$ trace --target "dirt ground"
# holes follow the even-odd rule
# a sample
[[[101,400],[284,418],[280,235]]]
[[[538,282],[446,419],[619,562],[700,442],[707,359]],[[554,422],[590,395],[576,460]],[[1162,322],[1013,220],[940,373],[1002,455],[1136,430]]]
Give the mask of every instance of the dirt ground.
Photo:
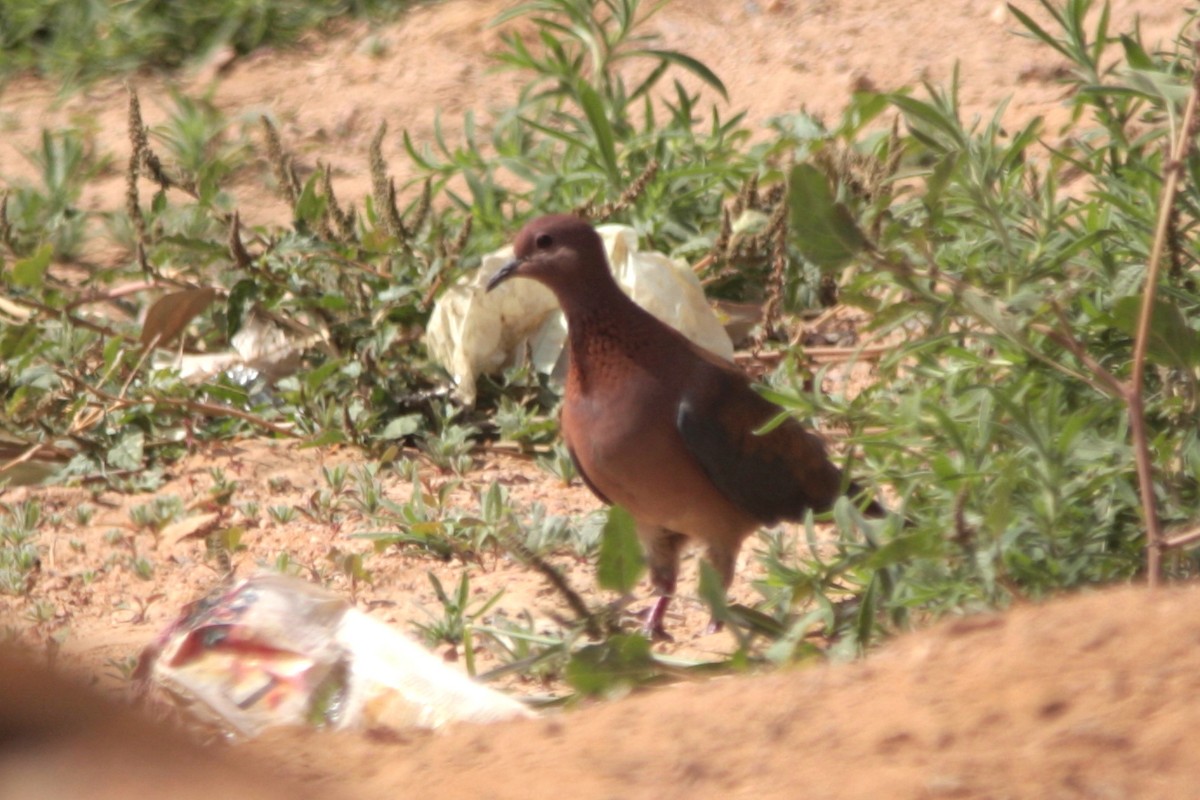
[[[683,684],[524,722],[393,737],[286,732],[221,752],[198,753],[36,670],[0,663],[0,797],[121,796],[184,796],[201,786],[251,796],[377,797],[434,796],[615,798],[620,797],[1181,797],[1195,794],[1200,647],[1195,588],[1158,591],[1118,588],[948,623],[899,638],[861,662]],[[748,109],[751,124],[803,107],[834,117],[855,87],[896,88],[926,79],[941,84],[960,63],[963,114],[989,116],[1005,97],[1012,124],[1043,113],[1051,139],[1064,115],[1055,54],[1016,35],[1016,24],[995,0],[676,0],[652,22],[666,45],[698,56],[727,83],[731,100],[724,110]],[[0,597],[0,622],[16,640],[111,694],[120,692],[131,659],[181,607],[217,581],[219,568],[189,531],[203,523],[215,469],[238,483],[234,504],[308,506],[325,486],[320,467],[362,464],[361,453],[260,440],[203,448],[174,467],[158,494],[178,496],[189,509],[184,523],[152,536],[133,527],[129,510],[153,498],[72,489],[0,489],[5,504],[36,496],[58,519],[42,540],[43,567],[28,598]],[[452,0],[419,7],[393,26],[346,25],[334,36],[312,36],[298,47],[204,66],[182,77],[186,91],[209,91],[222,111],[249,120],[270,111],[297,152],[333,161],[340,196],[358,198],[369,191],[365,151],[380,119],[390,124],[385,153],[398,176],[406,175],[398,131],[429,142],[436,114],[453,135],[467,109],[484,111],[517,94],[514,75],[490,71],[486,55],[500,40],[488,22],[511,2]],[[348,512],[335,525],[302,513],[286,524],[244,511],[246,550],[233,557],[240,574],[277,562],[280,554],[380,618],[405,629],[439,611],[425,572],[454,583],[462,567],[396,551],[368,558],[374,582],[353,587],[328,557],[330,549],[368,551],[368,544],[348,538],[363,522]],[[56,103],[54,87],[23,78],[0,95],[0,175],[20,176],[41,126],[84,123],[98,132],[102,147],[124,161],[125,93],[117,80]],[[564,487],[525,459],[492,452],[479,458],[451,502],[476,509],[476,491],[500,481],[521,509],[540,502],[552,513],[583,517],[598,505],[581,486]],[[501,557],[471,569],[472,591],[481,600],[504,588],[496,615],[530,613],[537,627],[552,627],[563,605],[540,577]],[[697,660],[732,649],[728,634],[705,635],[700,601],[685,596],[670,624],[678,641],[658,646],[664,653]],[[1177,3],[1116,1],[1113,28],[1124,31],[1137,14],[1148,43],[1166,42],[1185,21]],[[286,222],[285,209],[259,184],[233,187],[245,220]],[[136,78],[148,124],[161,122],[170,106],[168,85],[160,79]],[[85,203],[95,211],[121,207],[124,180],[118,168],[90,191]],[[591,565],[565,555],[555,560],[577,587],[592,593]],[[746,549],[732,598],[751,601],[754,541]],[[412,489],[400,474],[382,474],[388,497],[401,503]],[[511,681],[500,688],[525,696],[553,691],[555,687]],[[431,486],[452,479],[427,464],[420,473]],[[30,744],[15,760],[5,746],[18,733]],[[689,559],[682,587],[694,591],[695,561]],[[82,503],[95,509],[85,522],[75,512]],[[138,576],[139,559],[153,571]]]

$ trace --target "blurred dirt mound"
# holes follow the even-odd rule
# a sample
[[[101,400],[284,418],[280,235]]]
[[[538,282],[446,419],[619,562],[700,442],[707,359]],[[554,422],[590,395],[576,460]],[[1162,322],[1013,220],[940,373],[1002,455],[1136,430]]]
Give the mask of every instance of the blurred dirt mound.
[[[1197,797],[1200,660],[1200,592],[1184,588],[1152,594],[1134,588],[1106,591],[949,623],[894,641],[862,663],[676,686],[527,723],[398,737],[283,732],[231,752],[203,750],[38,669],[0,657],[0,798],[298,797],[269,776],[278,768],[316,797],[640,798],[779,797],[982,798]],[[744,108],[757,131],[769,116],[807,109],[833,121],[856,89],[891,90],[926,79],[942,85],[961,67],[963,118],[990,118],[1003,98],[1012,97],[1005,119],[1017,123],[1045,114],[1050,143],[1069,114],[1058,77],[1065,61],[1052,50],[1020,35],[1002,0],[687,0],[673,0],[651,23],[665,46],[702,58],[730,87],[724,117]],[[521,76],[492,70],[500,33],[488,23],[516,0],[451,0],[419,6],[392,25],[347,24],[340,34],[240,59],[218,74],[203,70],[169,78],[134,76],[148,124],[161,125],[170,114],[177,84],[255,131],[259,114],[272,114],[293,151],[331,163],[340,196],[357,201],[371,190],[365,152],[381,120],[392,125],[383,150],[401,185],[414,174],[398,131],[408,129],[419,146],[432,142],[438,118],[452,147],[460,141],[464,110],[475,109],[486,131],[491,109],[516,97]],[[184,602],[208,590],[217,576],[194,538],[152,536],[130,524],[130,510],[150,496],[107,493],[100,503],[84,489],[7,490],[5,503],[37,496],[45,512],[65,520],[49,532],[44,571],[27,597],[0,596],[0,625],[39,645],[51,631],[70,629],[61,655],[96,674],[139,651]],[[176,466],[159,492],[190,502],[209,491],[214,467],[237,478],[241,502],[302,508],[325,486],[321,466],[361,463],[361,454],[263,440],[204,447]],[[57,82],[22,79],[5,86],[0,161],[8,180],[37,177],[25,154],[38,149],[42,126],[73,125],[96,131],[97,145],[120,165],[127,156],[125,78],[113,78],[64,100]],[[377,584],[359,588],[358,600],[384,621],[401,626],[440,609],[426,574],[440,568],[443,582],[458,580],[459,570],[417,555],[401,554],[371,561]],[[287,555],[296,564],[325,565],[330,546],[347,547],[346,532],[302,514],[285,524],[264,519],[248,530],[243,567]],[[590,495],[514,458],[488,458],[462,491],[502,480],[522,507],[543,502],[550,513],[581,517],[597,505]],[[505,588],[499,608],[553,610],[538,574],[501,562],[470,577],[480,598]],[[1167,41],[1186,20],[1182,4],[1130,0],[1114,4],[1112,32],[1128,31],[1138,15],[1148,46]],[[248,170],[231,186],[244,220],[290,224],[292,215],[258,171]],[[708,614],[696,601],[678,604],[688,617],[672,624],[685,658],[725,646],[701,636]],[[104,213],[124,207],[125,175],[114,168],[88,188],[80,207]],[[155,563],[149,579],[114,561],[111,530]],[[575,586],[593,587],[591,567],[577,558],[561,563]],[[734,586],[737,600],[753,602],[750,564]],[[55,610],[50,630],[31,623],[37,602]],[[99,506],[89,524],[70,512],[83,503]],[[392,501],[406,498],[397,478],[386,487]],[[128,255],[88,253],[96,264]],[[1038,16],[1039,3],[1021,0],[1015,4]]]
[[[892,798],[1195,797],[1200,741],[1193,735],[1200,725],[1200,592],[1193,587],[1159,591],[1123,588],[1064,598],[995,615],[958,619],[892,642],[865,662],[676,686],[539,720],[486,728],[471,727],[397,743],[293,733],[255,744],[250,750],[319,785],[351,787],[362,798],[393,798],[406,789],[424,797],[549,798],[887,797]]]
[[[69,797],[92,800],[140,800],[144,798],[172,798],[178,800],[224,797],[252,800],[294,800],[311,796],[278,780],[233,764],[229,753],[202,747],[124,707],[13,652],[0,650],[0,797],[4,800],[64,800]],[[333,797],[328,790],[321,797]]]
[[[0,653],[0,796],[20,800],[66,797],[121,798],[230,796],[252,798],[313,797],[650,798],[798,797],[815,798],[1098,798],[1194,796],[1200,743],[1192,734],[1200,724],[1200,589],[1187,587],[1152,593],[1135,587],[1083,594],[1009,612],[955,620],[894,641],[862,662],[682,684],[537,720],[484,727],[464,726],[441,735],[392,736],[282,732],[227,752],[201,748],[27,662]],[[307,790],[307,796],[268,776],[277,771]]]

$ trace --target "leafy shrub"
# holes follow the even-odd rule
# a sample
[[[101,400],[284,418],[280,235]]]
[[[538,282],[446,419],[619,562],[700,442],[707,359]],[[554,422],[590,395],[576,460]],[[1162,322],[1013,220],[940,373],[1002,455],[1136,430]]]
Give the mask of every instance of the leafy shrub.
[[[408,5],[394,0],[343,0],[332,3],[314,3],[301,0],[228,0],[215,3],[192,0],[139,0],[119,3],[78,0],[7,0],[0,4],[0,49],[7,55],[0,76],[18,70],[34,70],[63,79],[69,84],[108,73],[133,70],[144,66],[172,68],[228,45],[243,54],[263,45],[289,43],[305,31],[342,15],[378,15]]]
[[[1151,320],[1143,402],[1153,493],[1139,494],[1135,391],[1135,328],[1143,297],[1168,165],[1163,152],[1169,134],[1174,141],[1196,61],[1182,41],[1175,52],[1150,55],[1135,35],[1109,37],[1104,8],[1092,32],[1083,23],[1092,3],[1072,0],[1054,14],[1059,30],[1048,32],[1014,9],[1032,34],[1072,60],[1075,68],[1066,82],[1078,113],[1053,148],[1044,143],[1040,118],[1008,134],[998,118],[968,125],[959,117],[956,82],[946,89],[927,86],[928,100],[901,93],[886,98],[905,120],[903,136],[874,140],[832,135],[805,144],[821,157],[791,173],[792,217],[799,250],[827,270],[860,264],[841,296],[874,312],[871,331],[897,343],[880,364],[879,381],[855,398],[791,396],[792,407],[844,420],[864,458],[859,470],[887,477],[899,493],[908,525],[842,521],[838,555],[774,582],[823,594],[827,609],[852,598],[858,614],[826,621],[859,643],[886,619],[896,622],[1142,574],[1152,514],[1170,526],[1193,522],[1200,495],[1200,450],[1196,426],[1200,296],[1194,279],[1195,255],[1184,244],[1194,226],[1200,194],[1191,180],[1173,200],[1174,223],[1167,229],[1168,264]],[[853,170],[829,168],[829,153],[845,148],[877,163],[894,164],[888,192],[862,192]],[[1187,575],[1196,569],[1191,555],[1175,555],[1171,573]],[[1200,175],[1200,157],[1193,148],[1182,168],[1187,176]],[[1119,44],[1123,60],[1111,59],[1112,45]]]
[[[532,20],[532,35],[508,34],[502,60],[528,81],[514,109],[501,109],[486,138],[468,115],[462,141],[404,142],[421,176],[398,190],[382,157],[382,126],[368,154],[374,191],[356,207],[337,198],[324,165],[303,179],[270,121],[254,134],[232,130],[204,101],[179,97],[170,123],[148,132],[131,98],[128,206],[108,221],[130,264],[116,275],[99,271],[80,287],[53,280],[52,262],[73,256],[85,231],[68,214],[79,193],[77,169],[45,170],[44,185],[11,193],[2,226],[6,326],[0,333],[0,421],[8,446],[67,464],[58,475],[103,474],[118,485],[154,482],[155,470],[194,440],[262,432],[363,445],[388,462],[399,440],[421,445],[446,470],[465,470],[473,442],[497,429],[536,451],[554,437],[545,387],[515,373],[486,399],[500,408],[499,419],[450,407],[419,340],[434,296],[534,213],[572,209],[632,223],[657,246],[705,263],[709,288],[722,295],[767,300],[769,316],[837,299],[869,310],[868,338],[888,344],[876,382],[853,397],[796,391],[787,358],[770,396],[802,417],[818,416],[844,428],[858,479],[895,488],[897,516],[867,522],[845,503],[835,507],[836,541],[826,544],[808,524],[808,548],[770,536],[760,554],[768,570],[757,607],[727,606],[708,580],[704,594],[750,654],[782,661],[812,653],[814,631],[840,651],[855,652],[881,633],[929,618],[1143,573],[1147,524],[1193,524],[1200,493],[1200,443],[1196,425],[1200,355],[1195,247],[1200,156],[1187,149],[1177,173],[1163,146],[1181,139],[1183,109],[1197,65],[1190,48],[1150,54],[1135,33],[1113,37],[1089,0],[1052,5],[1053,31],[1014,10],[1031,34],[1070,61],[1071,121],[1049,141],[1041,119],[1007,132],[999,120],[963,121],[956,82],[921,93],[859,94],[833,125],[799,113],[774,120],[770,141],[752,146],[740,115],[701,114],[700,95],[664,80],[678,70],[723,94],[718,77],[686,54],[658,49],[642,32],[634,0],[538,0],[507,14]],[[516,541],[536,559],[545,542],[575,541],[580,552],[595,551],[595,537],[540,518],[524,532],[498,490],[480,500],[481,514],[452,514],[414,479],[414,501],[393,509],[373,489],[358,498],[380,528],[366,535],[382,547],[415,546],[445,558]],[[264,321],[302,344],[302,368],[283,377],[218,374],[193,384],[150,355],[153,349],[219,352],[237,332]],[[295,222],[283,229],[244,225],[222,186],[260,151]],[[658,675],[647,650],[630,639],[609,639],[563,669],[596,691],[606,662]],[[545,656],[558,671],[576,633],[555,642],[519,626],[488,632],[528,666]],[[48,134],[44,151],[60,165],[98,163],[69,134]],[[1137,329],[1156,252],[1164,264],[1147,336]],[[164,296],[154,302],[108,290],[114,277],[143,279]],[[1190,551],[1175,549],[1168,557],[1169,575],[1186,576],[1197,568]],[[597,636],[612,633],[574,596],[573,608]],[[1161,198],[1170,175],[1181,180],[1164,218]],[[331,521],[348,494],[330,491],[325,512]],[[568,460],[552,453],[545,463],[569,476]],[[96,302],[124,313],[88,315]],[[636,83],[618,66],[639,64]]]

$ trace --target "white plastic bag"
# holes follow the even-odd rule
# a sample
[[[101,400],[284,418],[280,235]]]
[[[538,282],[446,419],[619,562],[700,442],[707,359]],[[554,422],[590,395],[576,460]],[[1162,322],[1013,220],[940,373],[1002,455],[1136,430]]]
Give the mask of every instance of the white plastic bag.
[[[497,373],[521,357],[528,346],[534,368],[545,374],[560,376],[567,327],[551,291],[527,278],[507,281],[490,293],[485,290],[486,281],[512,257],[512,247],[506,247],[486,256],[478,270],[443,293],[433,310],[425,336],[430,352],[454,378],[456,398],[468,405],[475,401],[477,375]],[[687,265],[656,252],[639,252],[635,229],[621,225],[598,226],[614,276],[622,289],[644,308],[703,347],[726,359],[732,359],[733,345],[707,301],[698,279]]]
[[[241,736],[253,737],[266,728],[285,725],[309,725],[338,729],[438,727],[453,721],[487,722],[534,715],[518,701],[475,682],[403,634],[355,608],[339,596],[297,578],[266,572],[221,588],[188,605],[181,614],[143,653],[137,674],[202,719]]]

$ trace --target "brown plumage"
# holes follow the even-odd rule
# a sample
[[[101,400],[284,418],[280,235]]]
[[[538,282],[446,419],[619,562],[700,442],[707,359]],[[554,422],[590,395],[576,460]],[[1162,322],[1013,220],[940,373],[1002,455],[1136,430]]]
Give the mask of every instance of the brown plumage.
[[[514,258],[489,280],[488,290],[515,276],[539,281],[553,291],[567,318],[570,360],[561,423],[563,436],[584,483],[604,502],[621,504],[632,514],[651,569],[652,584],[661,595],[647,618],[646,629],[656,636],[665,636],[662,621],[676,585],[680,549],[688,537],[706,545],[708,558],[728,588],[742,541],[759,526],[802,518],[807,510],[826,511],[843,491],[842,473],[828,459],[822,441],[790,417],[763,436],[754,433],[782,411],[757,393],[739,369],[696,345],[627,298],[611,275],[600,237],[588,222],[569,215],[550,215],[529,223],[515,239]],[[867,513],[883,513],[872,501]]]

